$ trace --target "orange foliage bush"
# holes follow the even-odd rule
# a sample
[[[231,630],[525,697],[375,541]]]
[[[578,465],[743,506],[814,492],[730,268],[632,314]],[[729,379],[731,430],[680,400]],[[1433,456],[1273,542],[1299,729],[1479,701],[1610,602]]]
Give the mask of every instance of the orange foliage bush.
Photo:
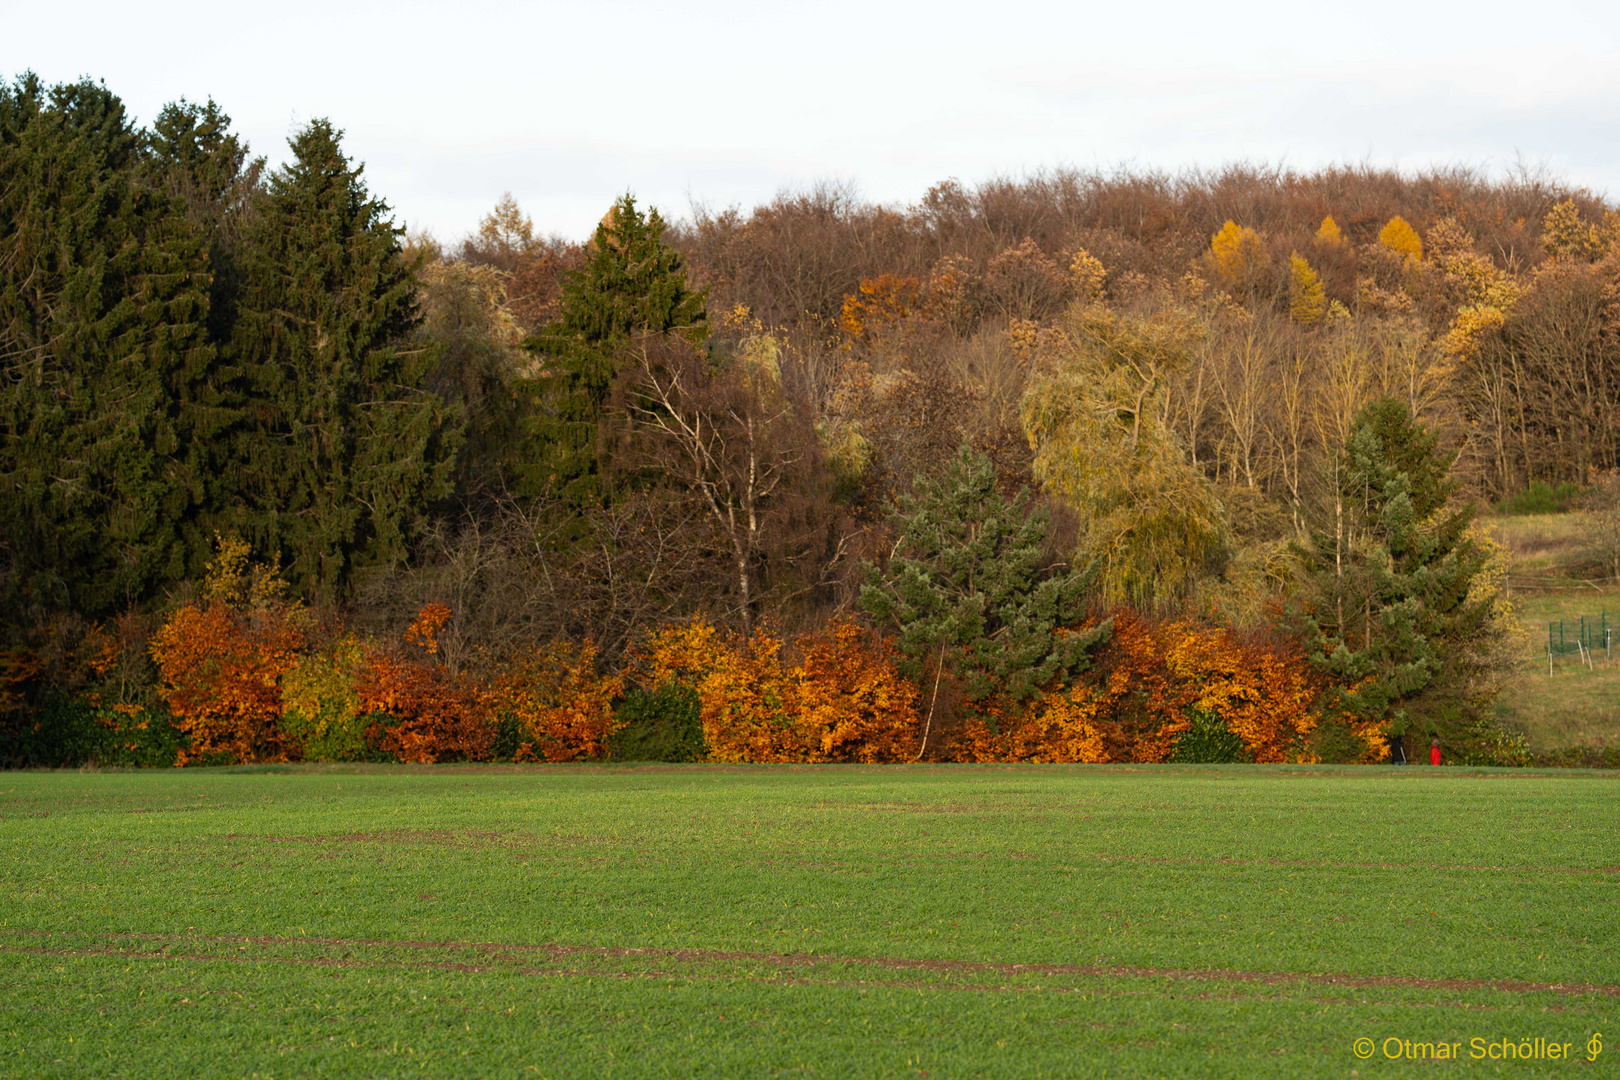
[[[406,630],[403,636],[406,643],[421,646],[429,655],[436,655],[438,651],[438,634],[452,617],[453,613],[448,606],[437,602],[430,602],[421,608],[417,617]]]
[[[237,613],[220,601],[201,606],[188,604],[175,612],[152,638],[151,653],[160,673],[159,695],[167,705],[177,727],[190,737],[190,747],[180,753],[179,763],[224,755],[237,762],[286,760],[287,748],[278,724],[281,708],[281,678],[293,667],[304,644],[304,633],[290,612],[274,609]]]
[[[908,761],[916,752],[918,737],[917,686],[899,674],[888,639],[843,618],[788,641],[762,630],[747,640],[723,633],[703,620],[665,629],[652,636],[638,658],[639,678],[649,686],[680,682],[698,693],[705,740],[711,760],[741,762]]]
[[[1037,763],[1099,763],[1111,760],[1107,735],[1114,704],[1129,680],[1116,676],[1096,686],[1080,684],[1067,690],[1049,689],[1022,706],[995,698],[983,704],[980,715],[971,716],[952,742],[949,759],[983,762],[1018,761]]]
[[[150,651],[159,673],[158,694],[168,706],[176,727],[189,736],[190,746],[179,753],[177,764],[223,756],[241,762],[286,760],[288,748],[279,726],[282,677],[293,667],[305,642],[303,610],[281,598],[286,586],[268,566],[248,566],[249,547],[237,539],[220,539],[203,588],[205,602],[185,605],[173,613],[151,640]]]
[[[495,732],[480,694],[463,684],[428,658],[437,653],[437,634],[451,614],[443,605],[428,604],[404,635],[407,643],[419,647],[426,656],[410,656],[397,647],[370,648],[362,662],[356,688],[362,713],[382,713],[389,719],[378,719],[367,731],[367,740],[376,748],[394,754],[400,761],[420,763],[460,760],[486,760],[494,746]]]
[[[515,756],[518,761],[541,760],[560,762],[599,758],[610,735],[617,729],[612,703],[622,693],[623,681],[619,676],[600,676],[596,670],[597,649],[590,640],[580,644],[562,640],[508,662],[492,680],[485,699],[493,713],[514,718],[522,736]]]
[[[788,683],[786,697],[797,730],[809,755],[802,760],[873,762],[907,760],[915,755],[918,737],[917,686],[898,672],[890,640],[847,619],[838,619],[798,638],[791,646],[799,661],[786,672]]]
[[[862,280],[857,293],[845,295],[839,321],[840,328],[851,340],[863,340],[877,329],[899,323],[922,308],[922,285],[916,277],[884,273],[876,278]]]
[[[1113,612],[1114,636],[1098,656],[1096,666],[1074,688],[1048,690],[1019,710],[994,701],[959,730],[951,750],[962,760],[995,761],[1096,762],[1106,761],[1163,762],[1174,753],[1178,737],[1190,727],[1189,712],[1200,709],[1220,717],[1258,763],[1310,759],[1305,744],[1318,719],[1315,706],[1320,688],[1303,654],[1293,647],[1241,641],[1226,627],[1211,628],[1190,620],[1154,623],[1128,608]]]

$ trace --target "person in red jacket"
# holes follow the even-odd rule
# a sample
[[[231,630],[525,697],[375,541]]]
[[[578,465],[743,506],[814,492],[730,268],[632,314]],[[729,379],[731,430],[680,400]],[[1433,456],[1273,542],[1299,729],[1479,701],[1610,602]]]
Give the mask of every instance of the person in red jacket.
[[[1432,742],[1430,754],[1430,764],[1437,766],[1441,764],[1441,751],[1439,741],[1436,737]]]

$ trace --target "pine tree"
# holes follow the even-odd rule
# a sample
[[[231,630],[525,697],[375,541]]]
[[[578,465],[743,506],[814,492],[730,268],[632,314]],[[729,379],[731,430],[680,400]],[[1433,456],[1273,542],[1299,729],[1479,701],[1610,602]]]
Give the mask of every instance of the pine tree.
[[[192,440],[194,388],[209,378],[214,358],[202,328],[208,312],[206,256],[199,236],[174,199],[146,182],[139,137],[117,96],[89,80],[47,88],[27,74],[11,87],[0,84],[0,359],[8,376],[0,387],[0,507],[15,603],[99,615],[146,598],[199,568],[208,551],[195,517],[205,495],[185,448]]]
[[[1471,583],[1484,565],[1485,554],[1468,536],[1473,506],[1447,508],[1455,487],[1450,474],[1451,459],[1437,450],[1436,437],[1414,422],[1403,401],[1387,398],[1369,404],[1358,414],[1345,445],[1332,463],[1331,506],[1318,518],[1312,550],[1313,584],[1309,622],[1314,638],[1312,662],[1335,682],[1337,704],[1357,719],[1383,722],[1391,735],[1418,729],[1460,743],[1481,723],[1486,705],[1473,690],[1479,673],[1473,660],[1483,637],[1496,632],[1489,598],[1471,597]]]
[[[528,494],[546,493],[581,505],[599,494],[598,430],[618,369],[617,354],[637,332],[678,332],[695,342],[704,339],[706,289],[691,289],[681,254],[662,240],[666,226],[656,209],[644,215],[629,194],[619,199],[595,231],[585,266],[567,277],[559,317],[524,344],[536,357],[541,371],[529,387],[535,403],[517,472],[517,488]]]
[[[1020,701],[1055,680],[1066,680],[1089,666],[1089,652],[1109,636],[1110,623],[1082,632],[1062,632],[1084,620],[1086,593],[1096,569],[1043,572],[1042,559],[1048,519],[1045,510],[1032,510],[1025,491],[1008,501],[997,492],[995,468],[988,458],[963,445],[941,481],[918,477],[893,519],[901,534],[886,568],[868,564],[859,602],[875,621],[897,629],[902,672],[915,680],[935,679],[941,664],[955,669],[971,702],[998,693]]]
[[[428,502],[447,493],[459,419],[422,386],[430,356],[402,347],[418,324],[413,267],[404,259],[387,204],[368,195],[361,166],[351,165],[330,122],[317,119],[290,141],[295,161],[273,175],[242,237],[242,287],[228,354],[242,372],[244,418],[234,444],[243,525],[257,550],[286,557],[288,579],[303,593],[326,602],[341,594],[357,566],[400,561]]]

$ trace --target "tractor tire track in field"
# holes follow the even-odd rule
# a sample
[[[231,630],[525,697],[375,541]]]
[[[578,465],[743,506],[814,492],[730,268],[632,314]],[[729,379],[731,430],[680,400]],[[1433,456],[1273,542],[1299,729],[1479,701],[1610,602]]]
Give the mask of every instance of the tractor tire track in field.
[[[1620,875],[1620,864],[1591,866],[1413,861],[1405,862],[1197,855],[1152,856],[1110,851],[1068,851],[1038,854],[1016,850],[982,851],[958,850],[900,851],[864,854],[858,862],[827,856],[817,859],[782,859],[782,854],[801,854],[760,849],[746,860],[760,866],[795,866],[869,873],[874,863],[928,863],[959,860],[984,861],[995,859],[1042,862],[1057,865],[1070,862],[1130,863],[1222,869],[1232,867],[1289,867],[1326,870],[1426,870],[1528,874]],[[532,858],[598,865],[606,858],[603,854],[580,855],[578,848],[615,849],[642,855],[655,855],[654,850],[632,840],[609,837],[563,836],[465,829],[459,830],[397,829],[379,831],[300,835],[228,833],[206,837],[214,842],[343,848],[428,846],[527,851]],[[665,858],[688,853],[673,849],[655,853]]]
[[[1620,997],[1620,985],[1578,982],[1550,983],[1513,979],[1444,979],[1340,973],[1282,972],[1096,965],[1032,964],[874,956],[487,942],[63,931],[0,928],[12,941],[0,941],[0,954],[55,956],[103,956],[134,960],[288,964],[335,968],[399,968],[499,974],[667,979],[747,979],[784,983],[976,990],[1076,992],[1080,987],[1034,983],[1034,979],[1094,981],[1156,980],[1177,982],[1461,992],[1479,991]],[[824,977],[858,975],[861,971],[926,974],[942,977],[931,981]],[[567,966],[532,966],[541,957]],[[44,938],[51,944],[26,944]],[[773,973],[763,978],[760,967]]]

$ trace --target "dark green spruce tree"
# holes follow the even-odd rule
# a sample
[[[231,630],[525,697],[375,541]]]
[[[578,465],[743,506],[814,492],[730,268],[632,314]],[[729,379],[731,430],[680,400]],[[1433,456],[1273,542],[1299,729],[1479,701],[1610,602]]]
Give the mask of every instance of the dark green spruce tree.
[[[230,118],[211,100],[202,105],[183,99],[163,107],[145,134],[145,151],[152,182],[180,201],[188,219],[201,231],[207,245],[210,273],[209,339],[219,344],[228,338],[242,281],[237,255],[244,224],[249,214],[265,161],[249,157],[249,147],[230,129]]]
[[[227,356],[240,372],[242,416],[234,440],[234,478],[242,528],[259,552],[281,554],[289,579],[302,594],[325,603],[343,595],[357,567],[400,562],[429,502],[447,493],[459,418],[422,386],[432,357],[406,346],[419,321],[413,267],[401,256],[400,234],[385,203],[369,195],[358,165],[351,165],[330,122],[317,119],[290,141],[295,160],[271,176],[243,231],[239,254],[241,282]]]
[[[231,520],[236,497],[236,473],[231,455],[231,438],[243,416],[240,370],[228,362],[228,345],[242,283],[238,251],[243,222],[263,161],[250,161],[247,146],[230,129],[230,118],[211,100],[204,106],[182,100],[164,107],[144,134],[145,167],[149,183],[175,201],[205,245],[208,267],[208,314],[205,324],[212,355],[210,369],[187,383],[188,437],[177,453],[193,482],[200,506],[192,546],[202,552],[211,552],[214,533],[240,525]],[[193,565],[193,576],[201,574],[203,566]]]
[[[524,344],[536,357],[539,373],[529,384],[533,408],[515,469],[515,487],[525,495],[546,494],[580,505],[600,496],[599,432],[608,399],[618,373],[618,354],[636,333],[681,333],[696,342],[704,338],[706,290],[690,287],[681,254],[663,240],[666,226],[656,209],[644,215],[630,195],[623,196],[598,226],[588,250],[586,265],[565,281],[560,315]]]
[[[197,389],[213,376],[214,354],[206,338],[208,267],[203,242],[176,199],[149,182],[139,135],[116,95],[88,80],[48,88],[30,74],[0,86],[0,367],[0,510],[12,606],[72,610],[94,616],[143,600],[200,568],[207,549],[196,520],[206,497],[205,482],[187,448],[195,439]]]
[[[995,468],[987,457],[963,446],[940,481],[919,477],[893,517],[900,535],[886,568],[868,564],[859,602],[877,623],[897,630],[902,672],[923,684],[925,695],[942,670],[955,672],[970,703],[998,693],[1022,701],[1047,684],[1065,681],[1089,668],[1091,652],[1111,635],[1111,622],[1080,632],[1059,632],[1077,626],[1086,616],[1086,596],[1096,569],[1043,568],[1048,514],[1030,507],[1027,492],[1007,501],[997,490]]]
[[[1466,742],[1484,719],[1486,705],[1471,691],[1479,671],[1476,658],[1482,636],[1498,632],[1490,621],[1490,599],[1470,599],[1470,585],[1485,563],[1485,553],[1466,535],[1474,513],[1472,505],[1452,505],[1451,458],[1437,450],[1436,437],[1416,423],[1403,402],[1388,398],[1366,405],[1357,416],[1345,445],[1330,462],[1327,503],[1317,512],[1310,561],[1312,576],[1307,622],[1313,641],[1312,662],[1334,681],[1336,704],[1359,719],[1382,721],[1390,735],[1435,735],[1451,743]]]

